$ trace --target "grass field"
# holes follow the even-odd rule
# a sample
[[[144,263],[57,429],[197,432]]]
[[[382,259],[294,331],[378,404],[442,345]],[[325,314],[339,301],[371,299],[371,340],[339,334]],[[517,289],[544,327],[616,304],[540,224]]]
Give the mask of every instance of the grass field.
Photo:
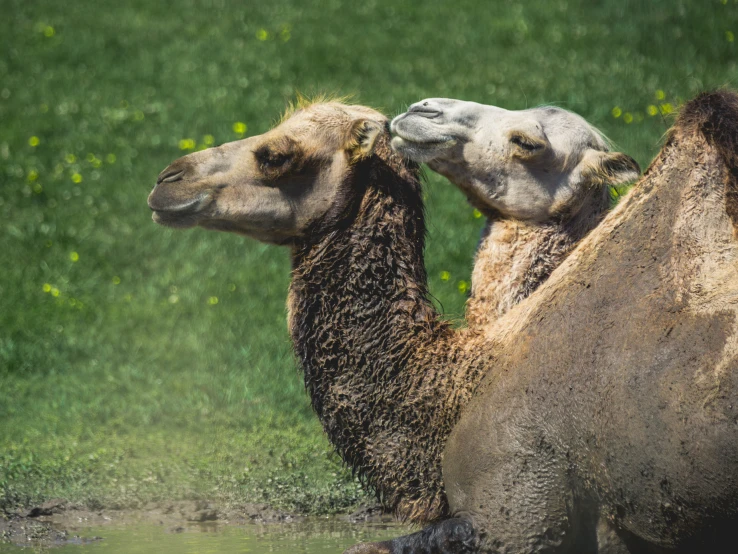
[[[521,2],[367,0],[363,2],[284,0],[229,2],[224,0],[150,1],[80,0],[76,2],[0,0],[0,293],[0,508],[56,496],[103,506],[132,505],[154,499],[201,496],[268,501],[280,507],[309,512],[345,510],[364,494],[333,454],[310,408],[289,346],[284,309],[289,273],[288,251],[222,233],[168,231],[152,223],[145,199],[160,169],[186,152],[268,130],[296,91],[349,94],[392,115],[424,97],[454,97],[517,109],[549,102],[582,114],[646,167],[679,104],[701,90],[738,84],[738,3],[734,0],[540,0]],[[427,259],[432,291],[448,318],[461,318],[473,252],[481,224],[459,193],[438,176],[428,174],[429,239]]]

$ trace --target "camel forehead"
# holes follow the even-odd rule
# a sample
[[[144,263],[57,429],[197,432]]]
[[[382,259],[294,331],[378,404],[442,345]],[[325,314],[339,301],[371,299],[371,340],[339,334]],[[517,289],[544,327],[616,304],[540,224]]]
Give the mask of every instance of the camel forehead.
[[[542,129],[552,142],[555,137],[573,144],[580,143],[584,146],[587,146],[602,150],[607,149],[607,143],[600,131],[599,131],[578,114],[553,106],[544,106],[509,113],[520,113],[533,118],[540,124]]]
[[[535,128],[543,132],[552,142],[593,147],[600,149],[607,149],[606,142],[600,133],[582,117],[577,114],[555,106],[544,106],[520,110],[508,110],[495,106],[455,99],[443,98],[428,98],[412,105],[411,108],[434,108],[441,109],[445,115],[448,124],[459,123],[463,125],[476,124],[482,131],[487,130],[491,132],[507,131],[516,127],[527,128]]]
[[[369,119],[382,122],[386,121],[386,117],[378,111],[365,106],[344,104],[337,102],[322,102],[309,105],[294,112],[283,124],[288,127],[309,129],[327,126],[331,128],[341,127],[350,125],[353,121],[361,119]]]
[[[368,119],[384,124],[387,119],[383,114],[369,107],[345,104],[338,102],[318,102],[299,108],[264,136],[274,139],[283,136],[287,136],[301,143],[303,147],[310,149],[331,149],[338,148],[344,144],[349,136],[354,121]]]

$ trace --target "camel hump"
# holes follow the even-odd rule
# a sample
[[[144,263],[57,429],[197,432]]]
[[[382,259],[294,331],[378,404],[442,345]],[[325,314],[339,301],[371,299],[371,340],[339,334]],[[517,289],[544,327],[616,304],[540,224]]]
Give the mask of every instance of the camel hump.
[[[734,228],[738,228],[738,93],[729,90],[724,89],[715,91],[702,93],[684,105],[677,120],[674,131],[687,136],[692,133],[700,133],[712,147],[716,149],[726,168],[725,199],[725,208],[733,223]]]

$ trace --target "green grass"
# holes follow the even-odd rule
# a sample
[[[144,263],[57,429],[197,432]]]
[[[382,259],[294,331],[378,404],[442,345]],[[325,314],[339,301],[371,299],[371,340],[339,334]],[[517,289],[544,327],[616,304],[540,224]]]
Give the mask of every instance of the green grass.
[[[344,509],[362,496],[357,484],[339,464],[310,409],[289,345],[284,306],[289,273],[288,251],[232,236],[201,231],[173,232],[153,225],[145,200],[159,170],[212,135],[216,144],[239,138],[233,124],[243,121],[251,134],[267,131],[296,91],[349,94],[392,115],[424,97],[455,97],[517,109],[549,102],[581,113],[645,167],[654,154],[678,104],[701,90],[738,83],[738,2],[728,1],[540,0],[525,2],[405,2],[373,0],[362,2],[275,0],[267,2],[103,0],[77,2],[0,0],[0,361],[0,504],[7,506],[59,495],[96,505],[131,505],[152,499],[209,496],[268,501],[285,508],[322,512]],[[429,240],[427,259],[432,291],[448,317],[460,317],[474,249],[481,225],[459,192],[435,175],[428,174]]]

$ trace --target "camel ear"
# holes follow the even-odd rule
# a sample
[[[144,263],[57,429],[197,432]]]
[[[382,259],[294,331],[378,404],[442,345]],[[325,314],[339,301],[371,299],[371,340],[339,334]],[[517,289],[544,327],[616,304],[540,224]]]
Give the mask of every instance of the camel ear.
[[[350,136],[346,148],[350,156],[352,163],[356,162],[369,156],[373,153],[376,141],[384,128],[380,122],[368,119],[361,119],[353,122],[351,129]]]
[[[634,159],[622,153],[616,152],[606,152],[589,149],[580,163],[582,180],[596,186],[621,185],[636,180],[640,175],[640,167]]]

